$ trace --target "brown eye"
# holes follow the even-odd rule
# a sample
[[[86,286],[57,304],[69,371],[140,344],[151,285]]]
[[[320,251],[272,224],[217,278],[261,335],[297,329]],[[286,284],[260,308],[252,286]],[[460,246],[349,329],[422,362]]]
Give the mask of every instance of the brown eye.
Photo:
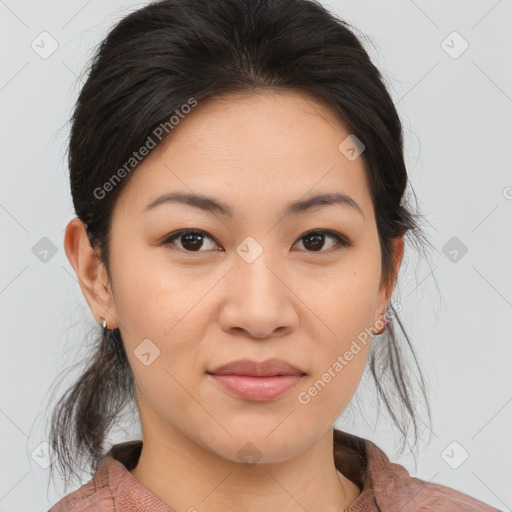
[[[181,247],[177,246],[181,249],[187,252],[204,252],[203,248],[205,241],[210,242],[211,247],[206,249],[207,250],[214,248],[216,245],[214,239],[205,232],[200,230],[182,230],[165,239],[163,243],[177,245],[175,242],[176,240],[180,241]]]
[[[342,237],[338,233],[331,231],[322,230],[320,231],[313,231],[306,234],[302,236],[299,240],[304,240],[303,245],[308,252],[327,252],[322,250],[327,239],[333,239],[336,243],[330,246],[339,248],[344,247],[348,247],[352,245],[349,241]]]

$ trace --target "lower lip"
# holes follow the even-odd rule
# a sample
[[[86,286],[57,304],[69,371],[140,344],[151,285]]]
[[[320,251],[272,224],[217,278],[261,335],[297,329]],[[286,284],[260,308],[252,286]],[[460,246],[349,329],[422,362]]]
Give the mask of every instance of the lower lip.
[[[248,400],[259,401],[268,401],[282,395],[296,386],[303,376],[297,375],[259,377],[240,375],[218,375],[208,374],[222,387],[237,396]]]

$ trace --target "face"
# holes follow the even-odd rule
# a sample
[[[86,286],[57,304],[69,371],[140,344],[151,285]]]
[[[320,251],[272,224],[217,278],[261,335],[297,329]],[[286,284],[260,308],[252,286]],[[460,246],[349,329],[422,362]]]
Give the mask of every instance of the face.
[[[109,310],[109,328],[120,328],[135,379],[144,436],[158,438],[178,433],[225,459],[239,461],[239,450],[250,440],[258,449],[262,462],[279,462],[293,456],[327,432],[349,402],[359,382],[366,363],[371,337],[366,333],[379,322],[392,290],[381,285],[381,256],[375,220],[362,157],[350,160],[337,148],[349,134],[326,105],[301,92],[265,93],[259,95],[218,98],[197,105],[173,130],[171,136],[147,156],[120,195],[113,214],[111,237],[111,264],[114,293]],[[260,362],[272,357],[282,359],[301,369],[304,374],[288,391],[269,400],[247,399],[226,390],[207,372],[232,361],[245,358]],[[206,209],[179,201],[162,201],[150,208],[151,203],[170,192],[208,197],[226,207]],[[323,194],[343,194],[351,200],[287,211],[288,205]]]

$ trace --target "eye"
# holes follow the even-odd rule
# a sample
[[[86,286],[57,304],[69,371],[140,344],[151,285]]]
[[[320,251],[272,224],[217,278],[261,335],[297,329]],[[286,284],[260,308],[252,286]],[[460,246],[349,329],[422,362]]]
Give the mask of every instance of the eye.
[[[178,247],[188,252],[205,252],[200,250],[205,240],[213,242],[210,248],[216,245],[214,239],[205,232],[200,230],[183,230],[178,232],[177,232],[164,240],[163,244],[175,244],[175,240],[181,240],[181,247]]]
[[[325,230],[319,230],[315,231],[312,231],[301,236],[300,241],[305,240],[306,243],[303,242],[303,246],[306,247],[308,252],[328,252],[320,250],[324,245],[326,237],[335,240],[334,248],[335,246],[339,249],[343,247],[351,247],[352,243],[347,239],[343,237],[337,233],[333,231]]]

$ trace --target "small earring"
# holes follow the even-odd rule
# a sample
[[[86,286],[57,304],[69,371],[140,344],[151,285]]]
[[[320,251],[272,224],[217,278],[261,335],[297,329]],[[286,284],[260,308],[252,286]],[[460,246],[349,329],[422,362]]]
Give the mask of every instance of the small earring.
[[[116,353],[116,356],[120,364],[124,366],[125,364],[125,359],[123,355],[122,340],[118,340],[114,333],[115,328],[109,331],[107,328],[107,322],[104,317],[100,317],[103,330],[103,334],[102,332],[103,337],[108,343],[112,344],[114,349]]]

